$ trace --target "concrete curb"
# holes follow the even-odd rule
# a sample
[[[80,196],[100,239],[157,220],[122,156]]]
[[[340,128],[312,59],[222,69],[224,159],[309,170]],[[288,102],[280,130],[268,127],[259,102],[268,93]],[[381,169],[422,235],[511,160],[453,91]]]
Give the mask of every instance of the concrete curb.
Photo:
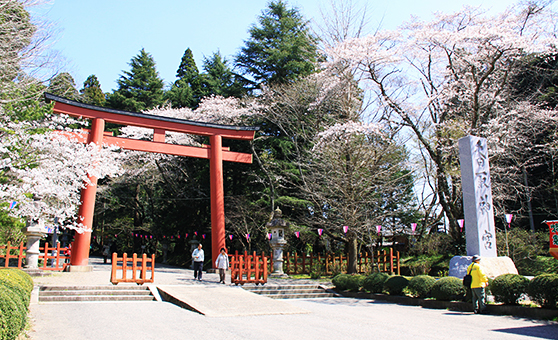
[[[422,299],[405,296],[392,296],[384,294],[379,294],[359,292],[337,291],[342,296],[363,299],[379,300],[397,304],[413,306],[420,306],[424,308],[435,309],[446,309],[456,311],[469,312],[473,312],[473,307],[471,303],[459,301],[442,301],[427,299]],[[487,304],[487,310],[490,314],[499,315],[508,315],[518,317],[547,320],[558,318],[558,309],[549,309],[509,305],[499,305]]]

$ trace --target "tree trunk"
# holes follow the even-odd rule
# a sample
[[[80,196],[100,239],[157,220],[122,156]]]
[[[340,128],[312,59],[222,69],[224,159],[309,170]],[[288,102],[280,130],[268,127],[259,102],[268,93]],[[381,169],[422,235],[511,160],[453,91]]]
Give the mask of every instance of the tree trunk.
[[[348,236],[349,236],[348,243],[348,250],[347,269],[347,273],[350,274],[356,274],[357,272],[357,256],[358,252],[357,247],[357,238],[355,233],[354,232],[350,232]]]

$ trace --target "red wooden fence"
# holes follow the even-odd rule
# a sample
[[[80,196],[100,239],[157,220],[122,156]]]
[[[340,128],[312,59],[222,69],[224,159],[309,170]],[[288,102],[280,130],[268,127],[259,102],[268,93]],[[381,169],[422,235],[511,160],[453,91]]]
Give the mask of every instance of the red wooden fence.
[[[305,254],[300,255],[296,253],[292,254],[288,253],[283,257],[283,269],[286,274],[309,274],[313,271],[313,266],[320,266],[324,274],[331,275],[336,269],[340,271],[347,265],[348,255],[337,255],[330,254],[326,255],[314,254],[305,255]],[[379,271],[394,274],[400,275],[400,255],[398,251],[395,252],[390,248],[389,252],[386,250],[376,252],[374,258],[374,264]],[[357,271],[360,273],[365,273],[372,270],[372,257],[369,253],[365,253],[357,258]]]
[[[69,260],[69,256],[65,256],[64,254],[67,249],[67,247],[61,248],[59,242],[56,248],[47,246],[49,245],[45,242],[45,246],[38,249],[43,252],[39,254],[39,260],[43,260],[42,265],[38,268],[43,270],[62,271],[67,267],[66,261]],[[26,257],[26,247],[23,241],[17,246],[11,246],[10,241],[4,246],[0,246],[0,259],[4,259],[4,268],[11,267],[10,263],[10,259],[17,259],[17,268],[22,269],[24,261]],[[49,266],[49,259],[56,264],[54,266]]]
[[[111,277],[110,282],[115,285],[121,282],[132,282],[140,285],[144,283],[150,283],[154,282],[155,255],[154,254],[149,258],[144,253],[140,259],[135,252],[131,258],[129,258],[125,252],[121,258],[117,257],[117,253],[112,253],[112,260]],[[147,272],[151,270],[151,277],[147,279]],[[131,270],[131,278],[128,277],[128,271]],[[118,264],[120,262],[120,267]],[[131,262],[131,264],[127,263]]]
[[[231,269],[231,283],[243,285],[244,283],[267,284],[268,267],[267,256],[266,258],[263,253],[261,256],[257,256],[255,251],[252,255],[248,255],[245,250],[244,255],[239,255],[237,250],[230,261]]]

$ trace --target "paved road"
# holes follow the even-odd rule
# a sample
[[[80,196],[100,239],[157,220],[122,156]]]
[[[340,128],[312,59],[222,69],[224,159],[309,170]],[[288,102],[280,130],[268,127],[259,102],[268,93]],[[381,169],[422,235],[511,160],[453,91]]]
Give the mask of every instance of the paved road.
[[[558,339],[558,323],[530,320],[504,316],[481,315],[443,310],[437,310],[411,306],[403,306],[384,302],[349,298],[330,298],[324,299],[282,300],[287,303],[310,312],[306,314],[244,316],[226,317],[208,317],[181,308],[167,302],[145,302],[33,303],[30,314],[32,329],[28,332],[31,340],[69,339],[92,340],[117,339],[121,340],[178,339],[228,339],[337,339],[442,339],[446,340],[473,339]],[[191,272],[174,272],[174,276],[183,284],[199,284],[190,278]],[[72,276],[61,275],[57,277],[68,284]],[[206,285],[214,285],[212,275],[207,275]],[[166,269],[169,276],[164,282],[170,283],[173,269]],[[105,276],[93,272],[89,278]],[[73,276],[81,281],[84,277]]]

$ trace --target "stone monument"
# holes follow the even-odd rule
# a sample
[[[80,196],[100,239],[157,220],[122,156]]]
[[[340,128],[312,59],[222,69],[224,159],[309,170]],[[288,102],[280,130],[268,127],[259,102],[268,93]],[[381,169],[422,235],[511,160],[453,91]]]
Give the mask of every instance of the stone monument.
[[[459,146],[463,199],[463,206],[465,218],[464,227],[465,225],[467,256],[454,256],[450,262],[449,275],[461,278],[466,275],[466,268],[470,264],[473,255],[481,255],[481,263],[487,276],[492,277],[507,273],[517,274],[517,269],[509,257],[497,257],[496,232],[495,228],[488,154],[486,139],[473,136],[467,136],[459,139]]]
[[[21,230],[27,237],[26,262],[25,268],[32,269],[38,269],[38,263],[40,252],[39,247],[41,238],[46,235],[44,226],[41,220],[37,222],[33,221],[28,223],[26,227]]]
[[[273,214],[272,220],[265,225],[271,230],[271,236],[270,243],[272,248],[273,254],[273,266],[272,271],[269,276],[272,277],[287,277],[288,275],[283,272],[283,249],[287,242],[285,239],[285,233],[288,229],[289,226],[287,222],[281,218],[282,216],[282,212],[278,207]]]

